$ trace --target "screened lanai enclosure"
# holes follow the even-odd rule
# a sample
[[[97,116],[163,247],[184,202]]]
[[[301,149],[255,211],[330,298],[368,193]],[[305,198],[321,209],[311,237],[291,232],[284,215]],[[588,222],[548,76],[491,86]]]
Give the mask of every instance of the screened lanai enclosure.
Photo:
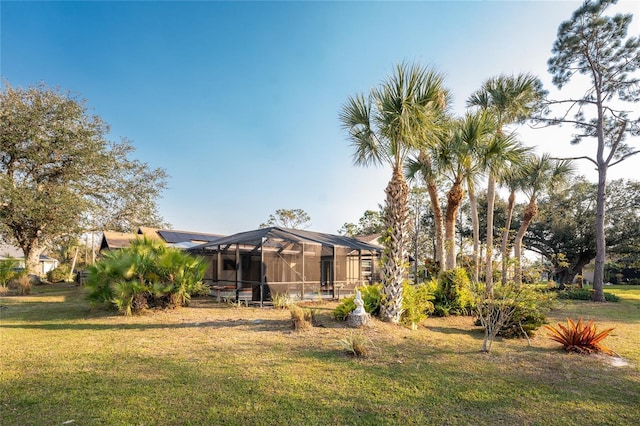
[[[339,299],[342,295],[351,294],[358,285],[379,281],[378,262],[381,251],[380,247],[349,237],[276,227],[269,227],[236,234],[188,249],[191,253],[204,256],[209,264],[203,280],[212,287],[214,295],[234,298],[239,301],[268,302],[277,294],[287,295],[294,299]]]

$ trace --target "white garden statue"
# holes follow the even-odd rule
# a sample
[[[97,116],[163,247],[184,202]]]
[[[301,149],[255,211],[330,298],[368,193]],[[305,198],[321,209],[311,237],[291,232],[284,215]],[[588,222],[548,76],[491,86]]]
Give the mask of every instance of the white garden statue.
[[[362,299],[361,292],[359,289],[356,293],[356,296],[354,302],[356,306],[356,309],[352,312],[356,315],[361,315],[366,313],[365,309],[364,308],[364,303]]]
[[[354,302],[357,308],[348,314],[347,320],[347,324],[349,327],[356,328],[362,327],[368,325],[370,322],[370,315],[365,311],[364,307],[364,303],[362,299],[361,292],[357,290]]]

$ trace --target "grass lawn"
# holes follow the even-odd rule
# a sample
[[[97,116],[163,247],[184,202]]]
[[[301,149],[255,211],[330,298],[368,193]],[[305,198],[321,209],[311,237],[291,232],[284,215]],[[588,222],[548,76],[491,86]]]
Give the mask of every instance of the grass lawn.
[[[292,333],[288,311],[228,306],[207,298],[194,301],[190,307],[132,317],[92,311],[84,300],[83,289],[65,284],[35,287],[31,296],[0,298],[0,425],[251,425],[375,425],[408,424],[577,425],[640,425],[640,287],[607,287],[623,299],[620,303],[597,304],[580,301],[561,301],[548,318],[552,324],[571,318],[595,319],[599,328],[616,327],[603,343],[621,355],[622,359],[566,354],[541,330],[528,347],[526,340],[498,340],[491,354],[481,354],[482,332],[469,317],[429,318],[415,331],[379,322],[363,331],[373,347],[367,359],[349,358],[336,343],[353,332],[330,318],[330,305],[319,308],[321,327]]]

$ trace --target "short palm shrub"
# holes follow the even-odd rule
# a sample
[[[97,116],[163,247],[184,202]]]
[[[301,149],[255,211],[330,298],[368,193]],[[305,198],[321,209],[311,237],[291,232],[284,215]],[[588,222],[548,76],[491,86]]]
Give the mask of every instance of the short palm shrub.
[[[460,268],[441,272],[438,278],[434,295],[434,315],[438,316],[459,315],[471,315],[475,306],[475,300],[473,292],[471,288],[471,282],[465,269]]]
[[[403,304],[402,302],[403,311],[401,317],[401,323],[409,327],[413,330],[417,329],[417,324],[427,318],[429,314],[433,313],[434,307],[433,301],[435,297],[433,294],[435,287],[432,283],[424,283],[417,285],[413,285],[406,281],[403,284]]]
[[[0,261],[0,285],[3,289],[2,292],[8,293],[10,287],[16,287],[9,284],[17,280],[22,275],[24,275],[24,270],[20,268],[20,262],[18,259],[9,257]]]
[[[88,267],[88,276],[86,284],[88,291],[88,300],[95,305],[113,306],[126,315],[139,312],[148,308],[171,308],[188,305],[192,295],[208,293],[208,288],[202,281],[206,267],[202,258],[196,258],[176,248],[166,247],[163,243],[143,238],[132,242],[130,247],[121,250],[108,252],[99,262]]]
[[[378,316],[379,314],[383,296],[381,284],[375,284],[373,285],[366,285],[358,288],[361,292],[361,296],[363,300],[364,308],[366,312],[373,316]],[[333,317],[339,321],[345,321],[347,318],[349,313],[356,309],[355,301],[355,296],[349,296],[351,297],[344,298],[340,304],[333,310]]]
[[[585,324],[581,318],[576,322],[568,318],[566,327],[562,324],[558,323],[558,328],[549,325],[545,325],[551,339],[562,344],[564,349],[568,352],[573,352],[587,354],[601,352],[613,356],[617,354],[613,351],[600,343],[600,342],[610,334],[613,328],[607,329],[597,332],[593,319]]]

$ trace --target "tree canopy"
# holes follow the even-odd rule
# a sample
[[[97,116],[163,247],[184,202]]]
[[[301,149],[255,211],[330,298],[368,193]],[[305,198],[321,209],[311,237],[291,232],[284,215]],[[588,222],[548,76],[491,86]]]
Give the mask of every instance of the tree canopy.
[[[585,139],[595,139],[597,143],[595,155],[575,157],[593,162],[598,171],[598,186],[596,216],[595,222],[597,253],[595,261],[594,300],[604,302],[603,284],[606,250],[605,231],[606,189],[608,168],[639,152],[625,141],[629,135],[637,135],[640,130],[640,117],[635,116],[638,108],[634,106],[640,99],[638,88],[640,81],[640,37],[627,36],[632,14],[605,15],[608,8],[618,0],[586,1],[573,14],[571,18],[561,24],[552,51],[554,56],[548,60],[548,69],[553,77],[553,83],[560,89],[581,75],[586,77],[590,87],[579,97],[548,102],[549,108],[556,116],[542,120],[551,124],[571,124],[578,130],[572,141],[575,145]]]
[[[166,172],[162,169],[152,169],[148,165],[130,157],[135,149],[126,141],[115,143],[107,140],[108,126],[100,117],[89,112],[83,100],[79,100],[67,92],[49,88],[43,84],[26,88],[14,88],[5,82],[0,97],[0,238],[10,243],[16,243],[24,252],[28,270],[34,270],[40,255],[51,241],[64,235],[76,235],[87,230],[110,228],[129,230],[138,225],[156,225],[162,222],[156,206],[157,199],[166,185]]]
[[[296,229],[305,229],[311,227],[311,218],[303,209],[277,209],[275,213],[270,215],[268,221],[259,225],[260,228],[272,227],[272,226]]]

